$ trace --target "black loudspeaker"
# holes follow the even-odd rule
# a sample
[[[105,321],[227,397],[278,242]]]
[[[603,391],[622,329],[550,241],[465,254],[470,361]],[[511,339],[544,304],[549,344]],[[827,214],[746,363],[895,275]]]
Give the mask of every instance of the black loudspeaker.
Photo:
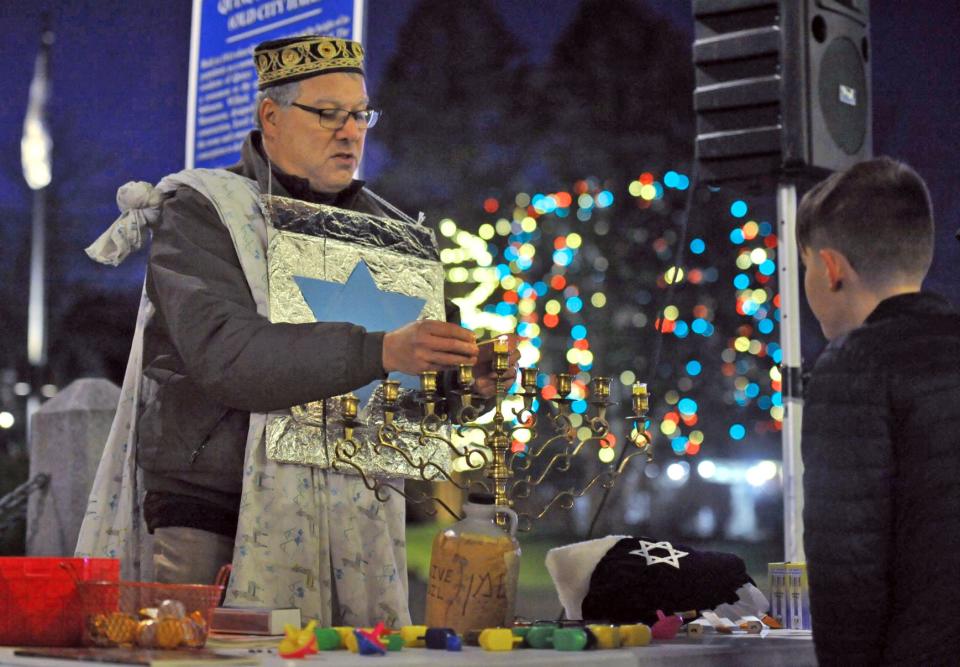
[[[872,157],[869,15],[868,0],[693,0],[695,31],[693,54],[696,76],[694,103],[697,121],[697,144],[701,178],[708,183],[741,180],[809,176],[816,178]]]

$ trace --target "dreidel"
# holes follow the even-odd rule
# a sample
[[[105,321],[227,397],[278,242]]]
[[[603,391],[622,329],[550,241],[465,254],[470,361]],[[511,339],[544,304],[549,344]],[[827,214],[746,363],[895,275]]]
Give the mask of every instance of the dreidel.
[[[431,649],[458,651],[462,649],[462,643],[460,638],[452,628],[429,627],[420,625],[402,626],[399,633],[403,639],[404,644],[407,648],[418,647],[424,647]]]
[[[558,628],[546,626],[536,626],[529,629],[526,636],[527,643],[534,648],[552,648],[563,651],[582,651],[588,646],[588,632],[583,628],[576,627]]]
[[[440,628],[432,627],[427,629],[424,637],[426,648],[431,649],[458,651],[463,647],[459,637],[452,628]]]
[[[341,642],[341,646],[354,653],[358,653],[359,649],[357,640],[354,634],[354,628],[347,626],[336,626],[331,628],[338,633]]]
[[[523,637],[515,635],[511,629],[507,628],[488,628],[481,631],[479,635],[479,645],[486,650],[491,651],[509,651],[522,645],[524,641]]]
[[[425,647],[425,642],[427,626],[421,625],[411,625],[400,627],[400,634],[406,648],[421,648]]]
[[[316,646],[319,651],[327,651],[345,648],[341,635],[336,628],[328,627],[324,628],[316,628],[314,632],[316,637]]]
[[[619,629],[620,633],[621,644],[623,647],[646,646],[650,644],[652,637],[651,628],[645,624],[639,623],[635,624],[621,625]]]
[[[601,649],[613,649],[620,648],[621,644],[621,636],[620,627],[609,625],[591,624],[586,626],[596,639],[596,648]]]

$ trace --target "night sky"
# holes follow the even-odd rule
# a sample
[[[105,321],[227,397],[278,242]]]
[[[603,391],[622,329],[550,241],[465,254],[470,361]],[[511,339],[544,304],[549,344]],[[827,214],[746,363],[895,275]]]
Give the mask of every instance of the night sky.
[[[70,284],[95,282],[105,287],[134,288],[142,280],[143,257],[116,270],[97,267],[83,257],[82,248],[116,217],[115,189],[126,180],[156,181],[183,165],[189,40],[190,2],[186,0],[103,1],[0,0],[0,62],[4,63],[5,101],[0,107],[0,262],[6,268],[23,255],[30,224],[31,194],[21,175],[19,141],[38,39],[40,11],[51,9],[57,38],[52,54],[53,90],[49,111],[54,140],[54,176],[60,216],[50,222],[53,233],[62,236],[67,256],[54,260],[66,267],[67,284],[54,285],[50,289],[70,289]],[[960,283],[953,275],[960,263],[960,244],[953,237],[960,224],[960,196],[956,187],[960,170],[955,153],[960,146],[960,89],[957,85],[960,57],[954,42],[960,31],[960,3],[937,0],[914,0],[908,3],[874,1],[871,15],[875,152],[907,160],[930,182],[939,230],[934,266],[927,285],[960,303]],[[535,62],[547,59],[554,41],[576,12],[577,0],[526,1],[494,0],[511,29]],[[367,46],[370,87],[374,96],[386,64],[394,54],[395,36],[416,0],[368,0]],[[671,19],[692,38],[689,4],[680,0],[647,0],[646,5]],[[384,156],[373,135],[368,144],[371,161],[365,177],[376,186],[376,165]]]

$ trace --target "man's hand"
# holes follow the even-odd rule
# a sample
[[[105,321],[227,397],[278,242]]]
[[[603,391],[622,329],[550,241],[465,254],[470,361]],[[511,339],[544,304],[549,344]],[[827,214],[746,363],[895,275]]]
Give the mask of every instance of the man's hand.
[[[474,376],[475,380],[474,391],[485,399],[493,396],[495,392],[497,375],[493,368],[493,340],[482,341],[478,346],[479,350],[478,360],[474,366]],[[508,360],[509,367],[505,377],[505,381],[508,387],[512,384],[515,378],[520,355],[518,348],[519,338],[514,334],[504,334],[507,341],[509,353]]]
[[[425,371],[454,367],[460,364],[477,364],[479,353],[474,334],[458,325],[450,323],[431,320],[419,320],[384,334],[382,360],[384,371],[388,373],[395,371],[415,375]]]

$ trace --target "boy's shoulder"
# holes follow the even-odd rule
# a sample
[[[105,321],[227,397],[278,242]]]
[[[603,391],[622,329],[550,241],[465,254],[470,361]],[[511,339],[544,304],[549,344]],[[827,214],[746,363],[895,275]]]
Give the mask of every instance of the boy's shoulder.
[[[960,313],[945,299],[932,293],[919,293],[892,298],[880,304],[864,325],[829,343],[820,359],[826,363],[845,363],[862,365],[866,368],[872,366],[899,367],[923,359],[941,356],[952,360],[954,369],[960,361],[960,322]]]

